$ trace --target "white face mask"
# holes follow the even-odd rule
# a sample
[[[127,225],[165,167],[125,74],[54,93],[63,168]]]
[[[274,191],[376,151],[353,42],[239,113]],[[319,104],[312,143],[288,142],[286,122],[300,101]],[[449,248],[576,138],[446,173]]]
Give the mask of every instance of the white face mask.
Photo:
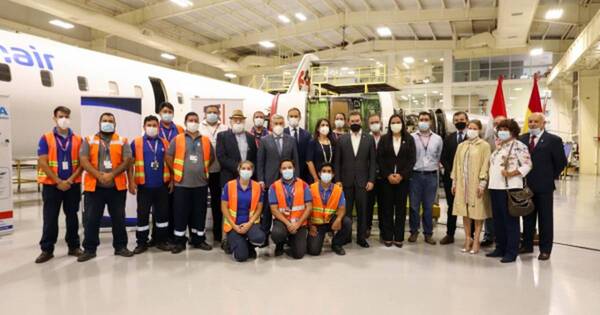
[[[374,124],[370,124],[370,128],[371,132],[374,132],[375,133],[380,131],[381,129],[381,124],[379,123],[372,123]]]
[[[153,138],[157,136],[158,134],[158,128],[154,127],[146,127],[145,130],[145,134],[149,137]]]
[[[170,123],[172,122],[173,118],[174,115],[169,113],[164,113],[162,114],[161,115],[161,119],[165,122]]]
[[[255,118],[254,121],[254,126],[257,127],[263,127],[264,125],[264,119],[262,118]]]
[[[327,136],[329,134],[329,130],[330,131],[328,126],[321,126],[319,129],[319,133],[324,136]]]
[[[252,170],[248,170],[244,169],[239,171],[240,177],[241,178],[245,180],[249,180],[252,176],[253,172]]]
[[[187,121],[186,126],[187,131],[194,133],[198,131],[199,127],[199,123],[195,122],[188,122]]]
[[[102,122],[100,128],[101,126],[101,131],[107,133],[111,133],[115,131],[115,127],[113,123],[109,122]]]
[[[207,123],[208,122],[212,124],[212,123],[216,123],[218,120],[218,115],[215,113],[208,113],[206,116]]]
[[[345,121],[340,119],[339,120],[335,120],[335,124],[336,128],[343,128],[345,124]]]
[[[419,130],[424,131],[425,131],[429,130],[430,126],[430,124],[429,122],[421,121],[418,124],[418,126]]]
[[[390,131],[391,129],[392,133],[400,133],[402,129],[402,124],[400,123],[392,123],[390,126]]]
[[[534,136],[538,136],[541,132],[541,129],[539,128],[531,128],[530,130],[530,134]]]
[[[510,139],[511,135],[509,131],[505,130],[499,130],[498,133],[498,138],[503,141]]]
[[[65,129],[69,128],[70,124],[70,119],[65,117],[62,117],[57,119],[57,124],[61,129]]]
[[[293,179],[294,175],[294,169],[286,169],[282,171],[282,175],[283,179],[288,180],[289,180]]]
[[[277,136],[280,136],[283,132],[283,128],[284,130],[283,126],[279,125],[277,125],[272,128],[273,133]]]
[[[297,118],[289,118],[288,121],[290,127],[294,128],[298,127],[299,123],[299,119]]]
[[[479,130],[474,130],[468,129],[466,133],[468,139],[474,139],[478,137],[479,137]]]
[[[241,123],[237,123],[232,125],[232,130],[235,134],[239,134],[243,132],[244,132],[244,124]]]
[[[329,184],[332,180],[333,174],[331,173],[323,173],[323,171],[320,175],[321,181],[327,184],[328,182]]]

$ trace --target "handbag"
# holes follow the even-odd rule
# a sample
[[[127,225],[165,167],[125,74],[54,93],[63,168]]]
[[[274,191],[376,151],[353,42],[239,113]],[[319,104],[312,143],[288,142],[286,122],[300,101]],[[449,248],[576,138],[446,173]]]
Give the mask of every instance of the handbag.
[[[524,216],[528,215],[534,211],[534,204],[532,200],[533,193],[529,187],[528,187],[526,178],[523,177],[523,189],[508,189],[508,178],[505,177],[506,185],[507,189],[508,207],[508,211],[511,216],[516,217]],[[508,170],[508,160],[514,146],[514,142],[510,146],[505,162],[505,170],[509,171]],[[517,157],[518,166],[522,166],[520,162]]]

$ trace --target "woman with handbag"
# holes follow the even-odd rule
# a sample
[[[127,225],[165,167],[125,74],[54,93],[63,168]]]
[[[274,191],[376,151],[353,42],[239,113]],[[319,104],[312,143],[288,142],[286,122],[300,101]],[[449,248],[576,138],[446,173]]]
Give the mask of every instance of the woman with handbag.
[[[480,235],[484,220],[491,217],[491,213],[489,197],[487,190],[490,151],[490,145],[484,140],[480,138],[482,127],[482,123],[478,120],[471,120],[467,126],[467,141],[463,141],[458,145],[454,161],[451,175],[452,183],[452,192],[455,196],[453,207],[453,215],[463,217],[463,224],[465,232],[465,242],[462,251],[472,254],[478,254],[480,247]],[[474,221],[474,233],[472,233],[472,224]]]
[[[526,145],[517,140],[520,130],[519,126],[513,119],[501,121],[497,127],[500,143],[490,157],[489,178],[489,187],[496,235],[496,249],[485,256],[490,257],[501,257],[501,263],[515,262],[518,253],[520,233],[519,217],[512,215],[509,211],[509,195],[521,193],[526,188],[525,177],[532,167],[530,155]]]

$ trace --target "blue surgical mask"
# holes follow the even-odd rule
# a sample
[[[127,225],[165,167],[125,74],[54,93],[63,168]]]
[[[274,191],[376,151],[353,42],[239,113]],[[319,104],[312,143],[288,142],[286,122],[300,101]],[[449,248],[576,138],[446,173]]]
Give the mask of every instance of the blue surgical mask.
[[[419,130],[423,131],[427,131],[430,127],[430,126],[429,122],[420,121],[418,124],[418,126]]]
[[[330,183],[332,181],[333,175],[332,173],[321,173],[320,176],[322,182],[326,183]]]
[[[541,132],[541,129],[539,128],[534,128],[530,129],[530,134],[534,136],[538,136]]]
[[[218,121],[218,115],[215,113],[208,113],[206,116],[206,120],[210,123],[214,123]]]
[[[294,178],[294,169],[286,169],[282,171],[282,176],[284,180],[290,180]]]
[[[511,135],[509,131],[505,130],[502,130],[498,131],[498,138],[503,141],[510,139]]]
[[[252,177],[253,171],[251,170],[241,170],[239,171],[240,177],[244,180],[248,180]]]
[[[101,122],[100,126],[100,130],[103,132],[107,133],[111,133],[115,131],[115,127],[113,123],[109,122]]]

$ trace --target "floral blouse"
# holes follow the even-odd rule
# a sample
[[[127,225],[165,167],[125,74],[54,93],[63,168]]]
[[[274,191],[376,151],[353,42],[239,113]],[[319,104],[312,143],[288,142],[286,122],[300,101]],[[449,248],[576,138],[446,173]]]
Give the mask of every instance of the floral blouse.
[[[528,148],[525,144],[515,139],[514,139],[503,144],[499,144],[494,152],[490,155],[489,182],[488,188],[491,189],[501,190],[508,189],[518,189],[523,188],[523,179],[529,172],[532,168],[532,163]],[[502,170],[505,169],[505,163],[510,150],[510,156],[508,158],[508,172],[517,170],[522,174],[507,179],[502,174]]]

